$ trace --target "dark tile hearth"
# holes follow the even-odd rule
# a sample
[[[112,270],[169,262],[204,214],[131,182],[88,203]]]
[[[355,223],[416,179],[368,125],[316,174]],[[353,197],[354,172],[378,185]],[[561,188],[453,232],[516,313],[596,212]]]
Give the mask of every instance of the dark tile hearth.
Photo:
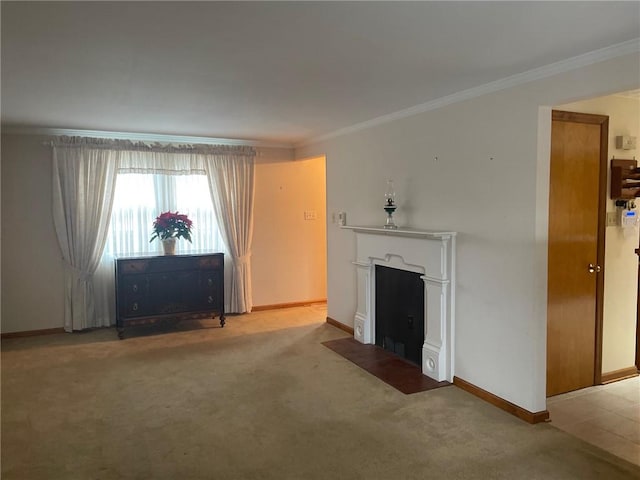
[[[332,350],[403,393],[410,394],[452,385],[447,381],[438,382],[422,374],[420,367],[411,363],[395,354],[387,351],[376,345],[365,345],[351,337],[323,342],[325,346]]]

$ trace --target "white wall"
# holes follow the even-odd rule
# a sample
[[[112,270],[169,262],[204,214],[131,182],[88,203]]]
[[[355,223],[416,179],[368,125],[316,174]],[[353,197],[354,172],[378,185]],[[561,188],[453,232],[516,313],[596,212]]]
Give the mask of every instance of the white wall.
[[[50,148],[43,145],[45,137],[3,135],[1,144],[2,162],[2,261],[1,269],[2,281],[2,332],[20,331],[59,328],[63,326],[64,299],[63,294],[63,264],[54,229],[51,204],[52,192],[52,172]]]
[[[2,152],[1,227],[2,231],[1,300],[2,316],[0,328],[3,333],[63,327],[63,264],[54,229],[51,204],[52,192],[51,148],[43,145],[45,136],[2,134],[1,147]],[[254,305],[273,304],[325,298],[326,262],[320,252],[308,256],[302,242],[295,244],[295,239],[302,235],[305,242],[322,242],[324,251],[325,206],[324,197],[324,173],[317,167],[312,171],[322,177],[322,193],[315,185],[312,190],[309,183],[305,184],[310,191],[304,191],[297,183],[295,173],[286,177],[286,196],[288,204],[296,206],[301,211],[305,208],[316,208],[319,220],[312,222],[316,227],[313,233],[304,231],[297,222],[281,222],[277,211],[279,207],[269,208],[266,199],[273,187],[265,183],[278,178],[279,165],[294,165],[292,149],[258,148],[256,175],[256,227],[252,260],[254,273],[253,282]],[[281,247],[288,242],[298,247],[286,270],[277,266],[283,255]],[[277,236],[267,231],[277,223]],[[291,292],[283,293],[283,286],[293,287]],[[297,175],[302,179],[307,174],[300,171]],[[304,161],[299,167],[304,169]],[[292,279],[296,281],[294,289]]]
[[[255,306],[260,306],[326,299],[326,212],[325,157],[295,161],[258,157],[256,171],[255,214],[252,263],[252,275],[254,287],[253,301]],[[305,220],[305,211],[316,213],[316,219]]]
[[[637,54],[610,60],[367,129],[299,148],[296,156],[327,155],[327,200],[328,218],[335,211],[347,211],[349,224],[381,225],[384,219],[382,202],[386,178],[395,179],[399,207],[396,217],[399,224],[419,228],[458,231],[455,360],[455,375],[530,411],[537,412],[546,409],[546,220],[548,208],[548,128],[550,111],[539,121],[540,108],[588,97],[637,88],[640,63]],[[354,234],[328,224],[328,316],[352,326],[355,306]],[[544,136],[539,143],[539,127]]]
[[[604,307],[602,361],[602,372],[606,373],[635,366],[637,298],[638,256],[634,253],[639,244],[638,227],[625,234],[621,227],[606,227]],[[638,150],[617,150],[614,138],[619,135],[630,135],[640,138],[640,99],[613,95],[559,106],[558,109],[576,112],[609,115],[609,158],[638,158]],[[609,198],[610,186],[608,181],[607,192],[607,211],[613,213],[616,209],[613,200]]]

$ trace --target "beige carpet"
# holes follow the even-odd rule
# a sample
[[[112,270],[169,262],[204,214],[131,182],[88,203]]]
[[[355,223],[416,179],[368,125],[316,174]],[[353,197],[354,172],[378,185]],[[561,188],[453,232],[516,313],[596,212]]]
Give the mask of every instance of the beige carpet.
[[[126,340],[118,341],[114,330],[10,340],[2,342],[2,479],[542,479],[639,479],[640,469],[546,424],[531,426],[457,388],[447,387],[406,396],[320,344],[346,334],[324,322],[325,309],[315,306],[230,317],[224,330],[217,327],[217,321],[205,322],[210,328],[190,330],[188,326],[155,335],[143,330],[129,333]]]

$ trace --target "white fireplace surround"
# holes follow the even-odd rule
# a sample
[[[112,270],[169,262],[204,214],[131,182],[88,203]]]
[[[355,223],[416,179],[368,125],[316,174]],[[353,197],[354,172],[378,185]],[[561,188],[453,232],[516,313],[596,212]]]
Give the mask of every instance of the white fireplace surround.
[[[419,230],[403,229],[390,230],[378,227],[345,226],[341,228],[354,230],[356,237],[356,259],[354,263],[357,267],[357,309],[354,321],[354,338],[362,343],[371,344],[375,343],[375,266],[379,265],[419,273],[424,282],[424,305],[425,335],[422,353],[422,370],[423,374],[438,381],[453,381],[454,366],[455,270],[455,244],[456,232],[423,231]]]

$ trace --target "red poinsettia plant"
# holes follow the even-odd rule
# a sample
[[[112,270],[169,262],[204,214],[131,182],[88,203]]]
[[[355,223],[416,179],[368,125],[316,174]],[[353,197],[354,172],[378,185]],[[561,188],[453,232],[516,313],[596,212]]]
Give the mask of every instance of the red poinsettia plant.
[[[191,230],[193,223],[185,214],[181,214],[177,211],[175,212],[167,211],[158,216],[153,223],[153,233],[151,237],[150,242],[158,238],[162,240],[173,238],[178,238],[182,237],[191,242]]]

